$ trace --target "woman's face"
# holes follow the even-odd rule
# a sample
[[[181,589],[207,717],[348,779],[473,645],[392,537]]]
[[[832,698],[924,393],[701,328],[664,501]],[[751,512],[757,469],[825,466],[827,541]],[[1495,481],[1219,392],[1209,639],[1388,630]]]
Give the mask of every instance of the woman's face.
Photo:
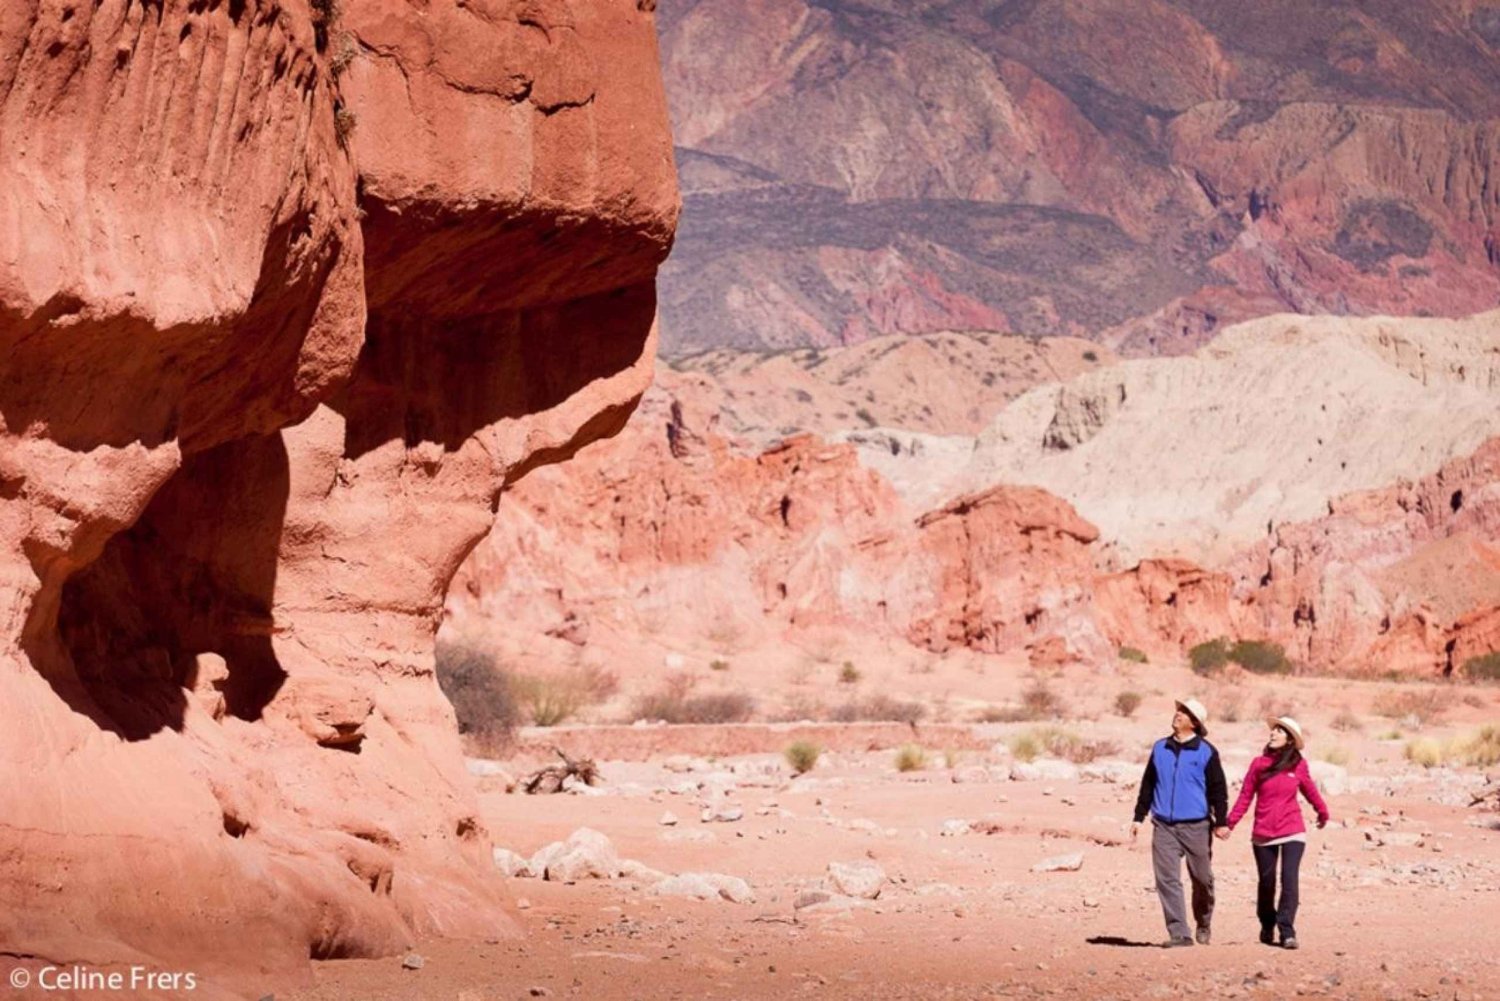
[[[1281,726],[1275,726],[1271,728],[1268,745],[1271,749],[1279,751],[1287,745],[1289,738],[1287,733]]]

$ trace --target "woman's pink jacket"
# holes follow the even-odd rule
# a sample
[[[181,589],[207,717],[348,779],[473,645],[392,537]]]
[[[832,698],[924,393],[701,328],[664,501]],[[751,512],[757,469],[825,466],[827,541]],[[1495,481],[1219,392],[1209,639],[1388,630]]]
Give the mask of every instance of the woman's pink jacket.
[[[1327,823],[1329,811],[1310,774],[1307,762],[1304,758],[1292,770],[1262,777],[1273,763],[1273,758],[1263,755],[1255,758],[1251,763],[1238,798],[1228,817],[1228,825],[1232,830],[1248,810],[1252,797],[1256,802],[1252,838],[1259,841],[1272,840],[1304,832],[1306,828],[1297,798],[1299,791],[1314,808],[1320,823]]]

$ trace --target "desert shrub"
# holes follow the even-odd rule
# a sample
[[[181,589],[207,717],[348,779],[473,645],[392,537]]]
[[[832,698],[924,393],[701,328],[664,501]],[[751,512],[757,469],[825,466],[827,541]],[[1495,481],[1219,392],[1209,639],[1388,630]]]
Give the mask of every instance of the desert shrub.
[[[1424,768],[1433,768],[1443,763],[1444,753],[1442,746],[1436,741],[1430,738],[1419,738],[1406,743],[1404,751],[1404,755],[1407,760]]]
[[[1331,721],[1330,726],[1334,729],[1342,732],[1357,731],[1362,729],[1362,724],[1360,720],[1347,706],[1343,706]]]
[[[1121,691],[1115,698],[1114,707],[1117,714],[1127,718],[1132,717],[1139,707],[1142,701],[1142,697],[1138,692],[1130,691]]]
[[[1092,350],[1087,350],[1083,352],[1082,357],[1085,361],[1092,362],[1098,362],[1098,356],[1096,352]]]
[[[918,744],[906,744],[897,749],[894,759],[895,768],[900,772],[906,772],[925,769],[928,762],[926,751]]]
[[[1118,651],[1118,656],[1120,660],[1143,664],[1149,663],[1149,658],[1144,652],[1136,648],[1128,646],[1121,646]]]
[[[1058,719],[1063,713],[1064,705],[1062,700],[1043,680],[1038,679],[1022,693],[1021,706],[1027,714],[1027,719]]]
[[[926,711],[920,703],[894,699],[882,693],[861,699],[852,699],[832,709],[829,715],[830,720],[843,723],[865,721],[915,723],[922,719]]]
[[[1294,667],[1279,644],[1264,641],[1250,640],[1239,640],[1230,647],[1226,654],[1228,659],[1253,673],[1260,674],[1290,674]]]
[[[440,643],[436,651],[436,675],[440,688],[453,706],[460,734],[469,737],[489,751],[507,744],[520,720],[520,713],[508,679],[491,653],[463,644]]]
[[[1387,741],[1395,741],[1403,739],[1403,734],[1399,729],[1393,728],[1382,732],[1377,737],[1378,740]]]
[[[1190,669],[1196,674],[1206,676],[1218,672],[1228,663],[1229,646],[1227,640],[1220,638],[1197,644],[1188,651]]]
[[[861,673],[851,661],[844,661],[839,674],[839,682],[846,684],[853,684],[858,682],[861,678]]]
[[[345,32],[340,35],[335,51],[329,60],[329,68],[334,77],[338,77],[346,71],[358,54],[358,47],[354,36],[350,32]]]
[[[1044,680],[1038,679],[1023,692],[1019,704],[1002,707],[989,707],[980,714],[980,721],[989,723],[1006,722],[1027,722],[1059,718],[1063,711],[1063,702],[1050,688]]]
[[[789,765],[797,775],[805,774],[815,766],[821,754],[821,747],[815,743],[807,740],[798,740],[789,745],[784,751],[784,756]]]
[[[542,674],[517,675],[511,683],[515,699],[524,710],[534,725],[546,727],[559,725],[576,715],[579,710],[608,698],[618,689],[618,676],[597,667],[576,667],[565,671]]]
[[[1069,730],[1058,727],[1036,727],[1014,736],[1009,743],[1011,754],[1019,760],[1030,761],[1044,752],[1050,756],[1081,764],[1118,753],[1119,745],[1111,741],[1086,740]]]
[[[1500,763],[1500,726],[1486,725],[1475,734],[1456,743],[1453,749],[1453,756],[1464,764],[1481,768],[1491,768]]]
[[[951,748],[948,748],[943,750],[943,757],[944,767],[950,770],[956,768],[962,759],[962,752]]]
[[[1013,757],[1020,761],[1027,762],[1031,761],[1040,755],[1042,748],[1041,743],[1031,731],[1014,735],[1008,740],[1008,746]]]
[[[633,706],[633,716],[638,719],[658,720],[671,724],[691,724],[743,722],[753,715],[756,703],[749,694],[734,692],[693,695],[694,680],[690,675],[679,674],[666,679],[660,687],[637,698]]]
[[[721,659],[715,659],[709,662],[710,670],[722,672],[729,670],[731,665],[727,660]]]
[[[1387,718],[1401,720],[1414,720],[1416,725],[1423,726],[1440,719],[1451,706],[1453,699],[1452,694],[1435,688],[1412,690],[1392,690],[1381,693],[1374,701],[1373,708],[1376,713]]]
[[[335,135],[340,147],[347,147],[349,140],[353,133],[357,124],[357,115],[351,109],[340,107],[335,110],[334,120]]]
[[[1351,759],[1351,754],[1347,748],[1341,746],[1338,746],[1324,750],[1320,756],[1322,760],[1331,764],[1343,767],[1348,765]]]
[[[756,700],[745,692],[724,692],[690,697],[684,702],[680,721],[687,723],[721,723],[744,722],[753,716],[756,706]]]
[[[1500,680],[1500,652],[1493,652],[1480,656],[1470,658],[1463,663],[1460,670],[1464,677],[1473,680],[1482,680],[1491,681]]]

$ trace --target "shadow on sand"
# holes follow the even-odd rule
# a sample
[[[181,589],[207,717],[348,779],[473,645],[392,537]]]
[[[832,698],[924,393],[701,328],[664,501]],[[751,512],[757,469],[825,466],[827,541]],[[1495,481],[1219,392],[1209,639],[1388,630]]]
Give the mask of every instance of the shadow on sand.
[[[1160,948],[1160,943],[1155,942],[1135,941],[1119,936],[1094,936],[1086,940],[1088,944],[1130,948]]]

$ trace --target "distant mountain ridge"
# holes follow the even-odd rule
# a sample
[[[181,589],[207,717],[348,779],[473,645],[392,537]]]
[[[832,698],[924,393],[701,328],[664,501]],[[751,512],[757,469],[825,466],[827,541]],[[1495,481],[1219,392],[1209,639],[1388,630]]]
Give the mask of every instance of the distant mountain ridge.
[[[783,348],[858,342],[881,334],[976,329],[1090,337],[1134,355],[1191,351],[1228,323],[1271,312],[1465,315],[1500,305],[1500,4],[1467,0],[1273,0],[1251,4],[1205,0],[663,0],[659,24],[685,207],[676,250],[662,274],[663,350],[669,357],[720,346]]]

